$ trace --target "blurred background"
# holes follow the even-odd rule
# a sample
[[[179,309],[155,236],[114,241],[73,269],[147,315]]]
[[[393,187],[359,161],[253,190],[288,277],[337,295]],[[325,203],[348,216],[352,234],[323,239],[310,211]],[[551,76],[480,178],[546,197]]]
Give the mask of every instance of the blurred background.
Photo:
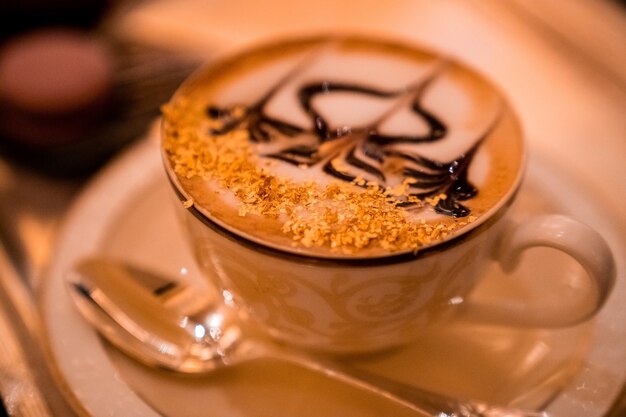
[[[178,62],[172,55],[134,43],[114,34],[116,18],[127,7],[133,7],[133,2],[106,0],[73,1],[69,0],[7,0],[0,5],[0,98],[2,105],[0,113],[0,150],[7,159],[54,177],[82,176],[90,173],[119,149],[140,136],[145,127],[158,113],[159,104],[167,100],[172,91],[188,73],[192,67]]]

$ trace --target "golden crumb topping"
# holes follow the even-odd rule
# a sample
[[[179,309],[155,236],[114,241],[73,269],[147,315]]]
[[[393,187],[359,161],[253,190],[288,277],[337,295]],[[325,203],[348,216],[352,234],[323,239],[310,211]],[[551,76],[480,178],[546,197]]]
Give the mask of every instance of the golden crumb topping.
[[[179,97],[174,103],[162,107],[165,120],[164,149],[174,171],[180,178],[189,179],[197,177],[217,182],[221,188],[230,192],[237,198],[239,216],[257,215],[275,219],[280,222],[282,232],[291,238],[294,244],[306,247],[325,247],[336,253],[353,254],[364,248],[378,247],[391,252],[412,250],[416,251],[423,246],[444,238],[452,232],[475,220],[474,215],[461,219],[449,218],[427,221],[399,206],[398,196],[406,196],[405,201],[434,206],[441,200],[447,198],[445,194],[420,200],[408,194],[411,178],[396,186],[384,188],[374,183],[368,183],[358,177],[351,183],[338,181],[322,184],[312,181],[299,182],[271,173],[259,163],[260,158],[253,150],[246,127],[242,126],[221,135],[210,133],[221,128],[219,120],[208,118],[198,108],[194,111],[184,97]],[[183,204],[187,208],[192,206],[193,200],[188,200]],[[334,168],[341,171],[341,165],[338,161]]]

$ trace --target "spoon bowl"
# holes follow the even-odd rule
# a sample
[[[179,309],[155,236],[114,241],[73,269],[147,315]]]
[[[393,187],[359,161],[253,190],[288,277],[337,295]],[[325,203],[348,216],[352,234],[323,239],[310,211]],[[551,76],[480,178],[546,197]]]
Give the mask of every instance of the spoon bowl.
[[[125,264],[94,259],[88,259],[76,265],[67,277],[71,297],[81,313],[105,338],[130,356],[150,365],[184,373],[204,373],[222,366],[223,359],[231,354],[242,340],[240,322],[237,311],[225,303],[217,303],[212,295],[167,279],[147,271]]]

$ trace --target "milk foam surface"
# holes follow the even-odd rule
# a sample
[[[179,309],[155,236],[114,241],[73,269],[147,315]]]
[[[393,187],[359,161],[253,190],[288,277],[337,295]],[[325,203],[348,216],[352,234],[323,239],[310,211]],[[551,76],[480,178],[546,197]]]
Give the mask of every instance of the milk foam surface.
[[[271,46],[250,51],[208,69],[184,86],[174,98],[165,114],[164,144],[180,184],[206,215],[236,233],[260,242],[292,251],[318,255],[322,254],[376,256],[384,253],[417,249],[452,237],[498,206],[517,184],[522,162],[522,142],[517,122],[499,92],[484,78],[456,62],[431,53],[396,44],[351,38],[347,39],[318,39]],[[295,186],[315,186],[325,200],[323,189],[338,183],[353,196],[375,189],[387,203],[409,221],[433,227],[443,225],[442,234],[414,243],[416,248],[390,245],[377,233],[353,250],[338,243],[349,239],[309,241],[285,226],[295,208],[288,205],[269,215],[241,208],[247,204],[238,185],[221,181],[213,171],[200,173],[177,170],[175,143],[189,133],[210,143],[212,138],[238,134],[247,136],[240,147],[246,147],[250,160],[265,177],[277,178]],[[359,198],[349,201],[328,197],[333,203],[315,200],[318,206],[330,205],[341,221],[343,211],[351,211]],[[315,221],[312,217],[319,215],[307,201],[301,215],[302,224]],[[356,224],[370,224],[353,219]]]

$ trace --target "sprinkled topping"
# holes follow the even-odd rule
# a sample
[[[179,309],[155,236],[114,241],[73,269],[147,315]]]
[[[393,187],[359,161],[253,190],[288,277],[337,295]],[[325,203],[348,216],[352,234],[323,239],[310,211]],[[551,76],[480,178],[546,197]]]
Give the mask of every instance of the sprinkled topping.
[[[421,207],[434,206],[448,197],[443,194],[421,200],[407,193],[414,179],[410,178],[396,186],[384,188],[357,176],[352,182],[335,181],[325,184],[309,181],[299,182],[279,176],[262,167],[264,163],[254,150],[245,124],[224,134],[218,134],[225,121],[207,114],[206,110],[194,109],[183,96],[163,107],[165,121],[164,148],[176,175],[184,179],[200,178],[218,183],[220,187],[236,196],[239,216],[256,215],[274,219],[280,223],[282,232],[291,238],[294,246],[329,248],[334,253],[353,254],[365,248],[381,248],[390,252],[411,250],[416,251],[423,246],[444,238],[454,231],[474,221],[476,217],[438,219],[432,222],[418,217],[415,211],[410,212],[399,206],[399,195]],[[341,161],[330,161],[335,169],[341,171],[343,167]],[[193,200],[184,202],[185,207],[191,206]]]

